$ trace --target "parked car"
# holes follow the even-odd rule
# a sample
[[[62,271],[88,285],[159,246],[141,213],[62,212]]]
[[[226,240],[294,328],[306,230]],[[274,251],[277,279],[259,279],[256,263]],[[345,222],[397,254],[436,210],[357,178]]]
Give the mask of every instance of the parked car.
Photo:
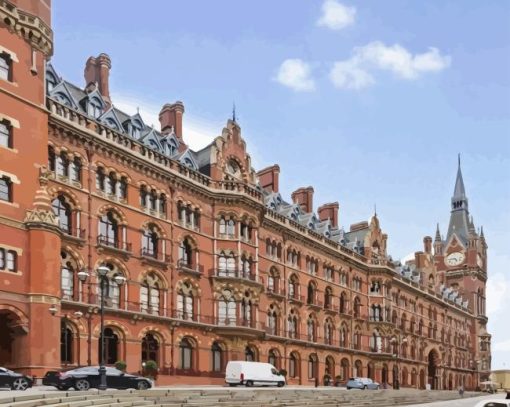
[[[507,400],[503,398],[495,398],[493,399],[486,399],[478,402],[475,406],[476,407],[510,407],[510,400]]]
[[[63,371],[48,371],[42,381],[43,385],[52,386],[56,387],[60,390],[66,390],[70,388],[82,391],[91,388],[98,388],[100,383],[99,366],[89,366]],[[131,388],[143,390],[153,387],[151,381],[144,377],[127,374],[115,368],[110,367],[106,367],[106,380],[108,388],[124,389]]]
[[[274,386],[283,387],[286,383],[285,376],[281,375],[273,365],[268,363],[258,362],[234,361],[229,361],[226,368],[226,372],[225,381],[231,386],[244,385],[248,387],[251,387],[255,385],[262,386]]]
[[[10,370],[6,368],[0,367],[0,387],[7,387],[13,390],[25,390],[28,388],[32,387],[33,383],[33,379],[30,377]]]
[[[363,390],[368,389],[377,390],[380,388],[380,384],[376,382],[369,378],[350,378],[346,384],[347,390],[354,389],[359,389]]]

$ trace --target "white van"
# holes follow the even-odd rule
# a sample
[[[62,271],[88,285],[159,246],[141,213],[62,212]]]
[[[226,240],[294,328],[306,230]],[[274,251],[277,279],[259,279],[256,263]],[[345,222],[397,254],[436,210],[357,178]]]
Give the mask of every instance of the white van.
[[[229,361],[226,368],[226,374],[225,381],[231,386],[235,386],[240,384],[249,387],[256,385],[261,386],[274,386],[283,387],[285,384],[285,376],[279,374],[277,370],[272,364],[259,362],[233,361]]]

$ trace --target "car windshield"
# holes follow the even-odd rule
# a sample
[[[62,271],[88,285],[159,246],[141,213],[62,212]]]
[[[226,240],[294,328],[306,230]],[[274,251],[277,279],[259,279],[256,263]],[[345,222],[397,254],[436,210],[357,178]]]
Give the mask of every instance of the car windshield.
[[[15,372],[6,368],[0,368],[0,372],[5,373],[14,374]]]
[[[99,367],[92,366],[88,366],[86,367],[78,368],[66,371],[65,373],[68,374],[83,374],[98,373],[98,371]]]
[[[112,376],[119,376],[123,374],[123,372],[115,368],[107,367],[106,370],[106,374]]]

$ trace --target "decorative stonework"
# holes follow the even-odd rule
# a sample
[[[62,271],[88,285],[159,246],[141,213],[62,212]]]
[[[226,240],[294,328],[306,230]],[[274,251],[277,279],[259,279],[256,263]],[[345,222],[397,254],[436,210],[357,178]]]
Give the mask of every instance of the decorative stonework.
[[[29,210],[28,209],[24,222],[28,226],[37,226],[44,227],[42,226],[58,228],[58,220],[53,211],[51,205],[51,198],[48,192],[48,173],[43,165],[40,170],[39,183],[39,189],[36,191],[33,205],[35,209]]]
[[[53,33],[50,27],[45,24],[40,18],[18,8],[11,3],[5,0],[0,0],[0,22],[8,27],[8,29],[15,32],[26,40],[35,48],[42,52],[48,57],[52,56],[53,52]]]

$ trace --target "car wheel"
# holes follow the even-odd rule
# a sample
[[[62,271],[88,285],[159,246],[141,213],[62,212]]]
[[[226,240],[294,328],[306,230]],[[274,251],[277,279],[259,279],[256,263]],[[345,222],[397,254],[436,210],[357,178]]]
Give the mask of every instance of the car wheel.
[[[79,379],[75,381],[75,386],[74,386],[77,391],[85,391],[90,389],[90,384],[87,380],[83,379]]]
[[[229,387],[235,387],[238,385],[235,383],[229,383]]]
[[[368,389],[367,388],[366,384],[365,387],[364,385],[362,389],[364,390]]]
[[[253,387],[254,384],[253,381],[249,380],[246,382],[246,387]]]
[[[69,389],[69,387],[65,386],[57,386],[57,389],[63,391],[65,391]]]
[[[143,380],[137,383],[137,389],[140,390],[147,390],[149,387],[149,383],[147,381]]]
[[[347,386],[347,390],[350,390],[352,388],[348,387]]]
[[[19,377],[21,378],[16,378],[13,382],[11,387],[13,391],[14,390],[25,390],[29,387],[29,383],[27,379],[23,377]]]
[[[376,390],[379,390],[380,388],[380,386],[376,386]]]
[[[284,387],[285,383],[286,382],[281,381],[279,382],[278,382],[277,386],[280,387]]]

